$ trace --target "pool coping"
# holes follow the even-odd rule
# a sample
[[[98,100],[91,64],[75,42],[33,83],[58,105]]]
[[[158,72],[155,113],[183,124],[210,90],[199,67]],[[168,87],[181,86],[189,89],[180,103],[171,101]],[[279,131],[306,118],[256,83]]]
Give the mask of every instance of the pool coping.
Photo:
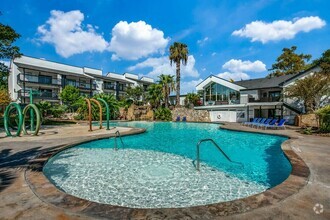
[[[207,205],[182,208],[131,208],[98,203],[79,198],[65,193],[52,184],[42,172],[43,167],[50,158],[62,151],[82,143],[113,137],[113,134],[95,136],[83,141],[78,141],[59,146],[53,150],[43,152],[30,162],[29,167],[24,171],[25,180],[34,194],[42,201],[46,203],[65,210],[71,212],[97,218],[105,218],[111,216],[112,219],[125,219],[144,218],[149,216],[164,214],[168,212],[181,216],[188,212],[194,214],[197,218],[206,219],[210,219],[225,216],[233,215],[250,211],[259,208],[275,204],[299,192],[308,182],[310,174],[310,170],[304,161],[290,147],[296,138],[289,135],[279,135],[290,138],[283,142],[281,146],[285,156],[287,157],[292,166],[292,170],[287,179],[280,184],[261,193],[247,197],[231,201],[218,203]],[[121,133],[122,136],[141,134],[147,130],[139,128],[135,128],[130,131]],[[253,132],[255,131],[246,131],[228,128],[225,123],[222,129],[244,132]],[[268,134],[259,131],[254,132],[256,133]]]

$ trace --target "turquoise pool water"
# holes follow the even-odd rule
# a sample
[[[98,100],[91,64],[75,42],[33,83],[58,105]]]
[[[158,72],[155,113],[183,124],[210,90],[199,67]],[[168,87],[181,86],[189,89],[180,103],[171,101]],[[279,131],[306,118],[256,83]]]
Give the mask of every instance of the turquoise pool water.
[[[126,126],[147,128],[146,132],[142,134],[123,137],[124,147],[118,142],[119,150],[114,150],[114,138],[106,139],[85,143],[64,151],[49,160],[44,169],[44,173],[57,187],[70,194],[97,202],[131,207],[148,208],[162,208],[194,206],[232,200],[259,193],[284,181],[289,175],[291,171],[291,165],[283,153],[280,144],[288,138],[277,136],[231,131],[219,129],[219,125],[204,123],[147,122],[121,122],[110,125],[115,126]],[[216,148],[209,143],[202,143],[200,152],[202,164],[200,173],[196,171],[192,161],[196,159],[196,145],[198,141],[206,138],[211,138],[218,143],[231,159],[244,164],[241,166],[228,162]]]

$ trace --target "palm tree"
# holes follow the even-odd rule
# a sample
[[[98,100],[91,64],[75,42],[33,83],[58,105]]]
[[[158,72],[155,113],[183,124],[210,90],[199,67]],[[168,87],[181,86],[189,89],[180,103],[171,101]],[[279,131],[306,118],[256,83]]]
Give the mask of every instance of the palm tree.
[[[174,76],[170,75],[166,75],[162,74],[159,77],[159,84],[162,85],[163,91],[164,100],[165,104],[165,107],[168,108],[169,98],[169,94],[172,92],[170,91],[174,91],[175,85],[173,84],[175,84],[174,80]]]
[[[153,84],[149,86],[147,93],[147,99],[151,105],[155,108],[158,108],[160,106],[160,102],[163,100],[162,91],[162,86],[159,84]]]
[[[173,61],[175,64],[176,62],[176,106],[179,106],[180,104],[180,64],[186,65],[188,60],[188,50],[187,45],[182,43],[176,42],[174,42],[174,44],[170,46],[170,54],[169,58],[172,66]]]

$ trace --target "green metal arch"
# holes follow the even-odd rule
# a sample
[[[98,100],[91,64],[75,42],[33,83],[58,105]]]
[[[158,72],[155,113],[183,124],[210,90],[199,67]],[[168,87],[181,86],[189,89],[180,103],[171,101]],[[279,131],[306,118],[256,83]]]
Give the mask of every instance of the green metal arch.
[[[110,130],[110,126],[109,122],[110,118],[110,111],[108,103],[103,99],[101,98],[97,98],[97,100],[102,102],[106,107],[106,114],[107,126],[106,130]]]
[[[33,135],[38,135],[39,129],[40,131],[41,121],[41,117],[40,112],[36,105],[34,104],[28,104],[23,110],[23,124],[22,129],[24,134],[28,134],[28,133],[25,127],[25,116],[28,110],[31,108],[35,111],[36,115],[37,125],[36,123],[36,128],[33,133]]]
[[[8,123],[9,125],[9,113],[12,106],[16,108],[18,113],[19,119],[16,135],[16,136],[20,136],[21,130],[22,132],[22,127],[24,120],[21,107],[20,106],[18,103],[12,102],[6,107],[4,115],[4,125],[5,131],[7,136],[13,136],[10,131],[9,128]]]

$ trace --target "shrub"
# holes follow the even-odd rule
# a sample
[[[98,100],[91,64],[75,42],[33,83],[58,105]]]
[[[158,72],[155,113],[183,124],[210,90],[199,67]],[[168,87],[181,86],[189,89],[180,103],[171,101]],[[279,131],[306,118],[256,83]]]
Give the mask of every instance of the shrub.
[[[45,117],[51,114],[51,112],[52,106],[50,102],[46,101],[41,101],[38,103],[36,103],[36,105],[38,108],[43,118],[44,117]]]
[[[155,119],[158,120],[167,121],[171,121],[172,119],[172,114],[170,110],[171,109],[165,108],[159,108],[155,110]]]
[[[322,108],[317,111],[316,112],[316,113],[319,117],[320,127],[320,131],[323,132],[330,132],[330,105],[328,105]]]
[[[54,118],[59,118],[66,112],[67,108],[68,107],[64,105],[54,104],[50,109],[51,116],[52,114]]]

